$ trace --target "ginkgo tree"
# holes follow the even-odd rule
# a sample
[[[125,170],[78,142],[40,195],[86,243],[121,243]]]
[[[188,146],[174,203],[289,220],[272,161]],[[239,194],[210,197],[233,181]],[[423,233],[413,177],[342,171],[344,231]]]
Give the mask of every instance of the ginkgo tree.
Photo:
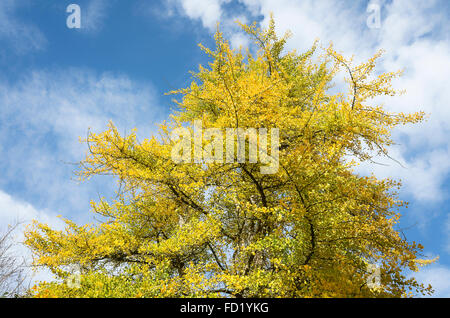
[[[118,182],[117,198],[92,202],[92,210],[102,221],[80,226],[66,219],[66,230],[58,231],[35,221],[26,232],[26,243],[33,252],[35,266],[46,267],[55,274],[56,281],[38,283],[30,292],[37,297],[402,297],[432,293],[431,286],[423,286],[408,274],[431,262],[421,258],[422,245],[404,239],[397,229],[401,210],[406,204],[398,198],[399,181],[360,175],[354,170],[358,162],[371,161],[374,156],[389,156],[388,149],[393,142],[390,134],[395,125],[422,122],[424,113],[393,113],[371,103],[376,96],[397,94],[390,83],[400,72],[375,74],[375,64],[381,52],[362,64],[356,64],[330,47],[323,49],[316,44],[305,53],[286,52],[285,45],[289,35],[277,37],[273,20],[265,31],[255,25],[241,25],[246,34],[254,40],[255,49],[233,49],[218,29],[215,35],[215,49],[201,47],[211,58],[209,65],[200,67],[189,87],[175,91],[177,108],[168,121],[160,125],[159,134],[138,142],[135,131],[123,137],[111,122],[107,131],[99,133],[90,132],[86,140],[88,152],[78,171],[79,177],[85,179],[97,175],[114,175]],[[189,127],[195,121],[201,121],[204,128],[215,128],[222,132],[230,128],[279,129],[278,170],[273,173],[261,173],[261,162],[238,161],[178,162],[173,160],[173,149],[180,141],[173,137],[173,130]],[[349,91],[340,92],[332,86],[340,87],[341,72],[346,72]],[[372,283],[374,265],[378,270],[377,284]],[[68,283],[77,274],[78,284]],[[201,146],[206,147],[209,141],[204,139]],[[245,149],[249,148],[249,140],[245,140]]]

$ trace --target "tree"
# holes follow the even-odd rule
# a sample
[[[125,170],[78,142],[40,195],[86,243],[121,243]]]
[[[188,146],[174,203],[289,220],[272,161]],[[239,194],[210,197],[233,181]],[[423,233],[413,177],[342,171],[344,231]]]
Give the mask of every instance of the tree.
[[[26,277],[24,270],[25,262],[11,252],[14,246],[14,242],[12,242],[12,235],[18,226],[17,222],[15,225],[9,226],[5,232],[0,235],[0,297],[18,297],[24,290],[24,285]]]
[[[160,135],[138,142],[135,131],[122,137],[113,124],[101,134],[89,133],[86,140],[89,151],[78,172],[81,180],[97,175],[114,175],[120,184],[117,200],[92,202],[92,211],[103,219],[97,223],[80,226],[69,220],[65,231],[57,231],[37,222],[26,233],[26,244],[33,250],[35,265],[47,266],[59,279],[54,282],[44,282],[34,287],[33,292],[36,297],[356,297],[401,297],[431,292],[431,286],[426,287],[405,275],[405,270],[415,270],[432,261],[420,259],[422,245],[404,240],[395,228],[400,216],[399,209],[405,205],[396,192],[400,184],[393,180],[359,175],[353,170],[358,161],[370,161],[376,155],[388,156],[387,147],[392,144],[390,132],[396,125],[421,122],[424,113],[388,113],[382,106],[370,106],[370,100],[379,95],[395,95],[390,83],[398,72],[373,75],[378,53],[364,64],[356,65],[329,46],[320,56],[316,44],[306,53],[283,52],[288,36],[277,38],[273,20],[267,30],[260,30],[255,25],[242,25],[243,30],[254,39],[258,49],[257,54],[232,49],[220,31],[215,33],[216,50],[201,47],[213,60],[207,67],[201,66],[189,87],[171,93],[182,97],[176,101],[179,108],[160,128]],[[222,153],[210,144],[229,128],[278,129],[279,148],[260,153],[259,158],[274,158],[279,149],[276,172],[264,173],[262,160],[255,162],[239,160],[233,148]],[[184,136],[184,150],[174,132],[193,132],[188,126],[196,121],[215,133],[191,147],[189,136]],[[350,93],[332,93],[331,87],[339,81],[337,74],[342,70],[348,72]],[[80,286],[74,287],[65,282],[75,263],[79,268]],[[249,151],[256,141],[250,137],[242,141],[232,139],[232,145]],[[216,159],[197,162],[188,160],[197,155],[198,148]],[[370,265],[379,266],[380,285],[369,283],[373,275]],[[256,145],[263,145],[262,140],[276,142],[277,135],[260,135]]]

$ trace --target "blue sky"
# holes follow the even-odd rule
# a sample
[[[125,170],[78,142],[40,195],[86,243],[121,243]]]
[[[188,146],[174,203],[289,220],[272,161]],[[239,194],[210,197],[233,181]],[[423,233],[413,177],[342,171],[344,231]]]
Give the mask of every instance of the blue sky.
[[[447,82],[450,71],[449,1],[422,1],[396,0],[392,1],[282,0],[170,0],[166,1],[122,0],[0,0],[0,228],[15,220],[28,221],[35,218],[60,228],[61,223],[56,216],[61,214],[78,222],[90,222],[89,201],[101,195],[107,197],[114,194],[115,184],[105,176],[81,184],[74,179],[74,164],[83,158],[87,146],[78,142],[78,136],[85,136],[88,130],[101,131],[112,119],[123,133],[137,126],[140,136],[149,136],[158,123],[167,117],[173,105],[164,92],[186,86],[191,80],[189,72],[208,61],[196,44],[200,42],[212,47],[212,37],[217,21],[234,46],[250,44],[233,22],[237,19],[246,22],[258,21],[263,27],[273,11],[280,33],[289,29],[294,33],[287,47],[301,51],[309,48],[317,37],[325,46],[332,40],[336,49],[349,56],[355,53],[356,59],[367,59],[381,47],[387,51],[379,65],[381,71],[405,70],[405,75],[394,84],[407,93],[392,99],[374,101],[392,110],[406,112],[422,110],[430,114],[429,120],[419,125],[400,127],[393,135],[398,144],[391,148],[391,153],[403,166],[382,158],[388,166],[361,165],[359,173],[374,173],[381,178],[389,176],[403,180],[401,197],[411,203],[400,223],[407,238],[422,243],[428,255],[441,257],[438,262],[422,270],[416,277],[435,286],[437,296],[450,297],[450,159],[450,93]],[[73,2],[81,7],[81,29],[68,29],[66,8]],[[366,11],[371,3],[380,7],[380,26],[371,29],[366,21],[372,13]]]

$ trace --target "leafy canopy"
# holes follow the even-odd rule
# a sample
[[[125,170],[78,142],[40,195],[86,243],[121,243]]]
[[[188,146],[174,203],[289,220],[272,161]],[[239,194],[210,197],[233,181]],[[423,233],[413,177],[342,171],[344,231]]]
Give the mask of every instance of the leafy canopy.
[[[389,85],[399,72],[374,75],[375,63],[381,52],[363,64],[357,65],[329,47],[320,53],[316,44],[306,53],[286,52],[284,48],[288,35],[277,38],[273,20],[267,30],[259,30],[255,24],[241,27],[256,42],[258,53],[233,49],[219,30],[215,35],[216,49],[201,47],[213,60],[207,67],[200,66],[190,86],[171,93],[180,95],[179,110],[160,126],[160,135],[138,142],[135,132],[122,137],[111,122],[107,131],[98,134],[90,133],[87,139],[90,151],[78,170],[81,179],[103,174],[114,175],[120,183],[117,199],[92,202],[93,213],[103,217],[101,222],[80,226],[68,220],[64,232],[36,222],[26,232],[27,244],[33,251],[35,265],[48,267],[59,278],[54,282],[42,282],[32,289],[36,297],[394,297],[428,293],[432,290],[403,275],[405,270],[416,270],[431,261],[420,260],[422,245],[404,240],[395,228],[400,216],[398,209],[406,204],[397,197],[398,181],[355,174],[356,160],[367,161],[377,155],[388,155],[387,147],[393,143],[389,134],[396,125],[421,122],[424,113],[389,113],[381,106],[371,106],[369,102],[376,96],[397,94]],[[175,163],[171,158],[171,149],[178,142],[170,137],[174,129],[188,125],[195,120],[201,120],[204,128],[217,128],[225,133],[225,128],[279,128],[279,170],[273,174],[260,174],[260,163]],[[339,83],[339,71],[347,72],[348,93],[332,93],[332,86]],[[369,284],[371,263],[380,267],[380,285]],[[79,286],[68,285],[67,278],[75,272],[73,265],[79,266]]]

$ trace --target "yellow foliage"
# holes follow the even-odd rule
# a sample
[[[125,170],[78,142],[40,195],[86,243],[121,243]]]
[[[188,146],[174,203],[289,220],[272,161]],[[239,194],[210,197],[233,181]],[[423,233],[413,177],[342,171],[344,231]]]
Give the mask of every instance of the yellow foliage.
[[[282,50],[288,37],[276,38],[273,20],[268,30],[258,30],[255,25],[241,27],[254,39],[259,51],[255,54],[232,49],[219,31],[215,34],[216,50],[201,47],[213,60],[208,66],[200,66],[190,87],[171,92],[180,96],[178,112],[160,126],[160,135],[138,142],[135,132],[122,137],[113,124],[101,134],[90,133],[86,141],[90,149],[78,172],[81,179],[102,174],[113,174],[121,183],[117,201],[92,203],[92,211],[106,221],[81,227],[66,219],[66,231],[56,231],[43,224],[36,223],[26,232],[27,244],[35,254],[35,264],[50,268],[60,280],[41,284],[31,290],[36,297],[403,297],[410,293],[427,293],[432,290],[403,275],[405,269],[414,270],[430,261],[419,260],[422,245],[405,241],[395,229],[399,216],[397,209],[405,204],[395,196],[399,184],[393,180],[361,176],[352,171],[356,164],[350,157],[365,161],[376,155],[388,155],[387,147],[392,144],[390,133],[396,125],[420,122],[425,114],[391,113],[369,103],[377,95],[395,95],[390,82],[400,73],[394,72],[373,76],[379,52],[365,63],[355,65],[331,47],[318,57],[316,44],[304,55]],[[171,131],[201,119],[205,128],[278,128],[280,133],[279,171],[273,174],[260,174],[260,163],[174,163],[171,159]],[[349,93],[331,93],[330,89],[337,79],[336,74],[342,70],[348,73]],[[380,266],[381,284],[377,289],[368,287],[368,263]],[[81,280],[78,288],[70,287],[65,281],[75,263],[79,268]]]

